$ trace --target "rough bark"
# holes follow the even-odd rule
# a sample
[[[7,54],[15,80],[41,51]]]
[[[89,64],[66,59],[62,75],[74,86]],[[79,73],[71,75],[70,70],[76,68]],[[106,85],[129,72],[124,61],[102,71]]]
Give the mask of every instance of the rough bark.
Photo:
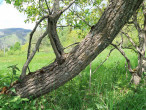
[[[81,42],[68,54],[66,56],[65,62],[60,65],[58,65],[56,61],[49,65],[31,74],[26,75],[25,78],[14,85],[12,86],[16,89],[16,94],[21,96],[22,97],[38,97],[51,91],[58,88],[59,87],[64,84],[68,81],[73,78],[81,72],[91,61],[95,59],[97,55],[101,53],[113,40],[121,29],[126,23],[133,14],[138,8],[142,2],[144,0],[117,0],[117,1],[110,4],[104,12],[101,18],[97,24],[92,27],[90,32],[89,33],[82,42]]]
[[[58,36],[56,28],[57,22],[57,20],[49,18],[48,19],[48,35],[50,39],[51,44],[53,48],[54,52],[56,56],[56,59],[59,59],[62,55],[64,52],[63,46],[62,46]]]
[[[54,0],[54,2],[52,10],[49,14],[42,17],[36,24],[34,28],[30,34],[29,43],[28,49],[27,60],[24,65],[22,69],[22,72],[20,77],[21,81],[26,75],[26,71],[28,67],[29,70],[28,66],[31,61],[33,58],[36,52],[39,48],[39,46],[43,38],[48,34],[50,39],[50,41],[52,45],[52,47],[56,56],[56,60],[58,64],[62,64],[63,63],[65,58],[64,57],[63,52],[64,54],[63,47],[64,46],[62,46],[57,33],[56,26],[58,20],[63,12],[64,12],[76,1],[74,0],[66,7],[61,10],[59,10],[59,0]],[[31,51],[30,53],[31,45],[31,41],[34,33],[41,22],[45,19],[48,18],[48,23],[46,31],[44,32],[42,36],[41,35],[37,42],[36,46],[31,54]],[[48,8],[49,12],[50,11],[49,7],[48,6],[47,1],[46,4]],[[30,73],[30,70],[29,71]]]

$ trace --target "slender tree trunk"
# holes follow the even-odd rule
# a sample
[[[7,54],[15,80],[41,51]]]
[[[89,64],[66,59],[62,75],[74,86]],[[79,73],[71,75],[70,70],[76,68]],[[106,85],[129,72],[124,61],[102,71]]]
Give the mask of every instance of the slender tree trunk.
[[[139,47],[138,47],[140,51],[140,53],[138,53],[138,71],[137,69],[136,73],[133,74],[133,81],[135,84],[139,84],[143,73],[146,72],[146,59],[145,55],[146,47],[146,6],[145,8],[144,4],[143,2],[142,9],[143,7],[144,22],[144,28],[140,30],[140,28],[138,31],[139,35],[138,33],[139,41]]]
[[[50,39],[51,44],[53,48],[54,52],[56,56],[56,59],[58,59],[63,55],[64,51],[63,52],[63,47],[60,42],[57,32],[56,28],[57,20],[48,18],[48,35]]]
[[[144,0],[117,0],[117,2],[115,3],[111,3],[107,9],[106,9],[98,23],[94,26],[92,27],[90,32],[89,33],[82,42],[81,42],[67,55],[65,60],[62,64],[58,65],[56,61],[49,65],[31,74],[26,75],[21,81],[13,85],[16,91],[16,94],[21,96],[22,97],[38,97],[42,95],[52,91],[52,90],[56,89],[70,80],[80,73],[90,62],[96,58],[96,56],[100,54],[113,40],[121,29],[126,23],[133,14],[138,8],[142,2]]]
[[[138,57],[138,73],[137,71],[138,76],[140,76],[141,78],[143,71],[144,73],[144,66],[143,65],[145,57],[145,41],[146,43],[145,38],[145,34],[143,29],[141,33],[140,31],[139,38],[139,48],[141,52],[141,55],[139,52]]]

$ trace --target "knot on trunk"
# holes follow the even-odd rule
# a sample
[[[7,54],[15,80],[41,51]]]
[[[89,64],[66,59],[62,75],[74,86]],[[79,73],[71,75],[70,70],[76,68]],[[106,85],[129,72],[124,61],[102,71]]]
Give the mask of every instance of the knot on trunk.
[[[65,53],[58,58],[56,58],[56,61],[58,65],[60,65],[64,63],[66,59],[68,54],[66,53]]]

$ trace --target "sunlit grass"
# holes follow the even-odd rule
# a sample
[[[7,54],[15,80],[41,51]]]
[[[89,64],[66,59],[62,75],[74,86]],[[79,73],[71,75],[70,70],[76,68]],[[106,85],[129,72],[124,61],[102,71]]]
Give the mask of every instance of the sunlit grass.
[[[125,64],[125,60],[123,56],[116,50],[115,49],[107,61],[93,74],[92,73],[91,81],[91,89],[89,86],[89,76],[90,70],[89,66],[84,69],[81,73],[72,80],[68,82],[64,85],[50,93],[37,99],[29,101],[29,102],[26,101],[22,102],[22,99],[18,98],[16,103],[15,103],[11,100],[15,100],[12,97],[8,98],[0,96],[0,100],[4,100],[0,102],[0,108],[2,107],[5,109],[11,108],[13,110],[22,109],[26,110],[30,109],[34,110],[34,109],[57,110],[142,110],[146,107],[145,102],[145,91],[144,84],[143,80],[142,82],[137,88],[132,85],[129,85],[130,80],[131,76],[128,71],[127,76],[126,73]],[[3,77],[7,75],[6,73],[11,73],[11,69],[6,68],[11,65],[18,64],[18,67],[21,69],[26,59],[26,55],[20,55],[0,57],[0,75]],[[30,65],[30,70],[34,71],[41,68],[41,67],[46,66],[54,59],[54,54],[50,52],[51,53],[39,52],[41,53],[37,53],[37,54],[33,60]],[[95,70],[95,69],[106,57],[108,55],[109,49],[105,49],[92,63],[92,72]],[[131,59],[131,64],[134,69],[137,65],[137,55],[134,53],[127,50],[125,50],[126,53],[129,59]],[[3,86],[4,81],[6,84],[8,80],[3,80],[0,85]],[[6,106],[3,105],[8,104],[9,106],[10,107]],[[13,106],[16,105],[16,107]]]

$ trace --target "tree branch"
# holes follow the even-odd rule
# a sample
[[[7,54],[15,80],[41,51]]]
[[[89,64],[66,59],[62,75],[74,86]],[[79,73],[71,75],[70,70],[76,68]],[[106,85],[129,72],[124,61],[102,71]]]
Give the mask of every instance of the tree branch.
[[[26,75],[26,71],[29,64],[33,58],[37,50],[38,50],[42,40],[48,33],[47,30],[42,34],[44,35],[40,36],[33,51],[32,54],[30,54],[28,58],[27,59],[27,60],[24,65],[22,69],[22,73],[21,74],[20,79],[23,79]]]
[[[41,11],[45,11],[43,12],[48,13],[43,7],[41,3],[41,0],[39,0],[39,8],[43,10]]]
[[[128,39],[136,49],[138,53],[142,54],[140,50],[136,44],[134,42],[130,36],[126,33],[122,31],[122,32]]]
[[[32,39],[33,35],[37,28],[40,23],[45,19],[49,17],[49,15],[45,15],[47,16],[43,16],[37,23],[36,21],[36,24],[33,30],[31,31],[29,39],[29,44],[28,48],[27,57],[28,58],[30,54],[31,44]]]
[[[116,45],[114,44],[110,44],[113,46],[123,55],[127,62],[128,66],[128,68],[129,72],[133,73],[134,72],[131,67],[130,61],[123,50]]]
[[[83,19],[83,23],[84,22],[90,27],[92,27],[89,23],[85,21],[86,20],[81,17],[76,13],[77,18],[78,16],[82,21]]]
[[[46,5],[49,12],[50,15],[51,13],[50,9],[46,0],[45,1]]]
[[[71,7],[74,2],[75,4],[75,0],[74,0],[71,2],[70,3],[68,6],[61,10],[62,14],[64,12],[69,8],[70,8],[70,5]]]
[[[132,50],[136,53],[138,53],[137,50],[136,50],[133,48],[129,47],[125,47],[121,46],[122,49],[131,49]]]
[[[137,14],[136,11],[133,15],[133,22],[135,27],[138,31],[139,33],[141,30],[139,23],[137,21]]]
[[[78,42],[74,43],[64,48],[64,50],[71,46],[75,45],[80,43],[81,42]]]
[[[115,48],[114,48],[112,49],[111,49],[105,60],[102,62],[100,64],[94,71],[93,74],[105,63],[108,59],[110,55]]]

